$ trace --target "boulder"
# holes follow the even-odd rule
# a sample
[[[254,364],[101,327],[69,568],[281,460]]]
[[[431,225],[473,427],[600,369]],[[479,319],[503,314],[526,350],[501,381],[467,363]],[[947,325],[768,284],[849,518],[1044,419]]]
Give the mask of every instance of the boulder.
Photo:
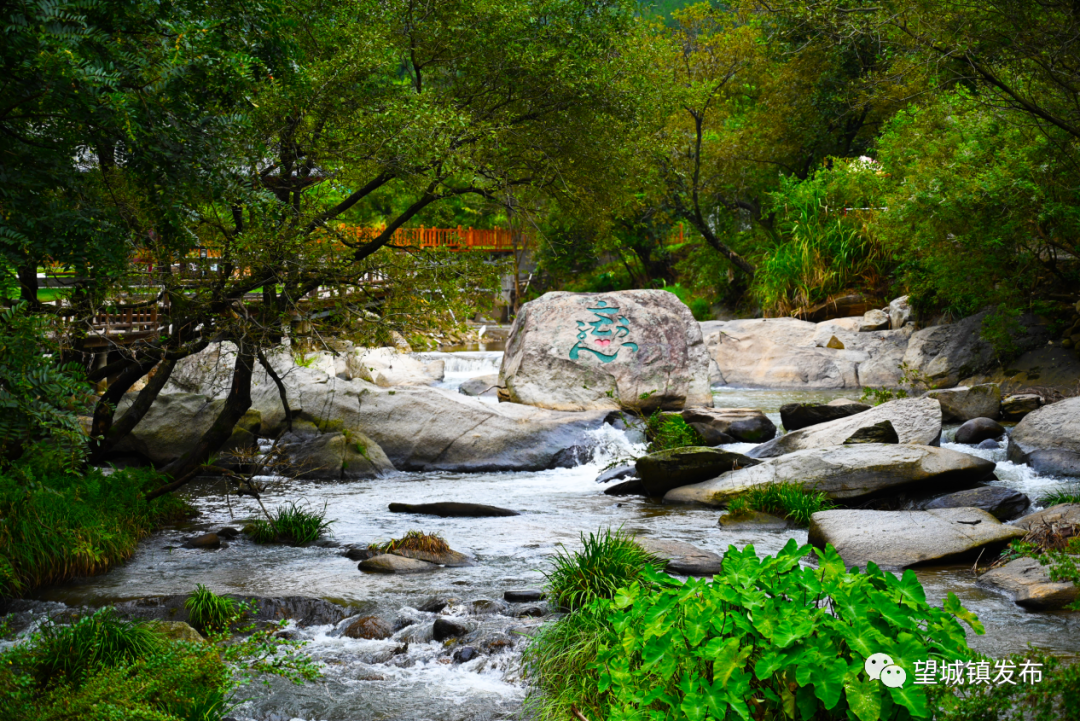
[[[615,485],[603,490],[605,495],[619,496],[626,495],[649,495],[644,485],[640,480],[635,478]]]
[[[981,417],[969,420],[962,424],[957,430],[954,437],[954,442],[969,445],[976,445],[985,440],[995,440],[1005,435],[1005,428],[990,418]]]
[[[950,508],[927,511],[832,510],[815,513],[811,519],[808,541],[819,549],[832,544],[848,566],[864,567],[871,562],[883,567],[900,569],[931,563],[943,564],[965,561],[977,556],[982,549],[992,552],[1025,533],[1022,529],[1003,524],[987,512],[974,508]]]
[[[465,646],[455,650],[452,656],[454,663],[464,663],[473,660],[479,656],[479,652],[474,648],[470,646]]]
[[[634,542],[648,553],[666,562],[665,570],[670,573],[688,576],[707,576],[720,573],[723,559],[721,555],[701,549],[684,542],[668,540],[661,540],[643,537],[636,537]]]
[[[857,430],[844,441],[844,445],[871,444],[899,444],[899,436],[889,420],[885,419],[871,426],[867,426]]]
[[[187,623],[183,621],[170,621],[162,620],[154,622],[154,627],[157,632],[164,637],[171,640],[192,643],[199,643],[207,641],[197,630]]]
[[[495,517],[516,516],[520,514],[516,511],[482,504],[452,502],[437,502],[433,503],[415,504],[392,503],[388,505],[391,513],[410,513],[424,515],[432,515],[442,517]]]
[[[733,498],[755,487],[793,481],[802,482],[806,488],[824,492],[832,499],[850,501],[923,488],[945,489],[962,487],[981,481],[992,473],[996,464],[971,455],[931,446],[902,444],[860,444],[802,450],[766,460],[758,465],[728,472],[705,482],[674,488],[664,496],[664,504],[701,504],[724,507]]]
[[[349,624],[343,631],[344,636],[355,639],[382,640],[393,636],[393,629],[389,623],[376,616],[366,616],[357,619]]]
[[[863,316],[859,330],[862,332],[868,332],[882,330],[888,330],[890,327],[890,317],[886,312],[877,309],[873,309],[867,311]]]
[[[758,461],[738,453],[713,448],[699,447],[687,447],[661,451],[636,459],[636,470],[648,496],[661,497],[671,489],[699,482],[719,475],[735,468],[757,465]]]
[[[382,554],[382,552],[367,546],[348,546],[342,555],[354,561],[361,561],[369,559]]]
[[[908,324],[912,314],[912,310],[908,301],[909,296],[903,296],[890,301],[887,311],[890,322],[890,328],[893,330],[899,330]]]
[[[600,473],[595,480],[595,482],[601,484],[632,477],[635,475],[636,471],[634,464],[621,464],[608,469]]]
[[[1026,516],[1016,521],[1014,525],[1026,531],[1047,526],[1051,527],[1072,526],[1080,527],[1080,504],[1066,503],[1056,505]]]
[[[743,532],[762,531],[779,531],[786,530],[789,525],[786,519],[757,511],[750,511],[736,515],[729,513],[721,514],[717,525],[726,530]]]
[[[323,480],[351,480],[376,478],[395,470],[393,465],[378,444],[364,434],[354,429],[346,433],[338,432],[320,433],[314,424],[294,422],[294,430],[284,435],[281,440],[281,446],[299,477]]]
[[[696,431],[701,438],[704,445],[711,447],[737,442],[735,438],[717,430],[716,428],[708,424],[695,422],[687,424]]]
[[[1027,463],[1038,473],[1046,475],[1080,476],[1080,397],[1073,397],[1043,407],[1026,415],[1015,427],[1009,436],[1008,459],[1016,463]]]
[[[510,402],[567,411],[629,407],[644,411],[713,405],[709,382],[709,358],[700,328],[687,307],[674,294],[659,290],[633,290],[607,293],[584,293],[551,292],[522,306],[510,331],[499,377],[499,385],[506,388]]]
[[[359,570],[368,572],[406,574],[411,573],[430,572],[440,568],[436,564],[395,554],[383,554],[361,561],[358,566]]]
[[[1028,609],[1041,611],[1058,609],[1070,604],[1080,597],[1080,590],[1072,582],[1055,582],[1050,578],[1047,568],[1041,565],[1035,558],[1017,558],[1003,566],[991,569],[979,577],[979,584],[999,590],[1011,596],[1015,603]]]
[[[865,297],[857,294],[853,294],[832,299],[808,308],[802,308],[795,311],[794,315],[801,319],[817,323],[836,318],[842,318],[854,316],[862,316],[866,312],[868,303]]]
[[[960,387],[942,390],[931,390],[924,394],[927,397],[936,398],[941,404],[943,422],[963,422],[978,418],[996,419],[1000,415],[1001,393],[999,384],[982,384],[969,387]]]
[[[987,439],[982,441],[976,445],[976,448],[984,450],[996,450],[1002,448],[999,442],[991,439]]]
[[[1035,394],[1014,394],[1006,397],[1002,400],[1001,409],[1001,419],[1007,421],[1019,421],[1030,413],[1042,407],[1043,403],[1042,396]]]
[[[408,549],[398,549],[390,552],[393,555],[424,562],[449,567],[466,567],[475,565],[471,558],[459,552],[452,550],[440,553]]]
[[[231,540],[240,537],[241,531],[233,527],[224,527],[219,529],[216,533],[220,538]]]
[[[182,543],[181,548],[190,549],[217,549],[221,547],[221,539],[216,533],[209,533],[188,539]]]
[[[751,450],[747,454],[756,458],[770,458],[800,450],[840,445],[861,428],[868,428],[885,420],[891,423],[901,444],[936,445],[940,442],[941,418],[940,404],[933,398],[917,398],[891,401],[855,415],[819,424],[788,433]]]
[[[760,443],[770,440],[776,435],[776,425],[761,411],[756,409],[738,408],[696,408],[683,410],[680,414],[684,421],[697,429],[701,426],[706,426],[715,432],[741,442]]]
[[[1007,521],[1020,515],[1030,506],[1030,499],[1025,495],[1012,489],[1000,486],[985,486],[951,493],[921,504],[921,510],[931,510],[945,508],[975,507],[986,511],[1001,521]]]
[[[871,409],[872,406],[847,399],[837,399],[826,404],[806,403],[792,403],[781,406],[780,411],[782,425],[789,432],[854,415]]]
[[[459,393],[469,396],[482,396],[495,397],[497,394],[498,378],[497,374],[476,377],[465,381],[458,387]]]
[[[433,639],[438,642],[443,642],[449,639],[461,637],[471,633],[473,626],[467,622],[448,618],[437,618],[433,625]]]
[[[426,363],[418,360],[407,353],[400,352],[397,348],[383,347],[371,349],[362,348],[351,351],[346,357],[347,378],[358,379],[370,382],[382,388],[387,388],[404,385],[428,385],[442,379],[445,367],[440,362]]]
[[[525,602],[529,603],[541,601],[547,596],[542,590],[536,589],[512,589],[504,592],[504,600],[508,602],[517,603]]]

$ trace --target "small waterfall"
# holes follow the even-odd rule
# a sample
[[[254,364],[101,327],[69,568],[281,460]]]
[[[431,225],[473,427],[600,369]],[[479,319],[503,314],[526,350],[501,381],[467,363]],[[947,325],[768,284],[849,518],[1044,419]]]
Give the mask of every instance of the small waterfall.
[[[609,424],[605,424],[599,428],[586,432],[584,446],[589,449],[591,455],[588,463],[602,468],[612,465],[630,463],[647,453],[647,444],[641,431],[634,429],[621,430]]]
[[[503,351],[470,351],[468,352],[425,352],[412,354],[415,359],[424,363],[436,361],[443,361],[446,375],[466,379],[474,377],[499,373],[503,355]]]

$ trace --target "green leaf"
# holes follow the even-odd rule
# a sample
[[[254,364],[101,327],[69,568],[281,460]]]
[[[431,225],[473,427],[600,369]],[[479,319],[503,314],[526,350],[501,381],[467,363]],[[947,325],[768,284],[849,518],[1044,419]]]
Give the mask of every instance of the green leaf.
[[[868,678],[860,679],[857,674],[853,672],[844,680],[845,695],[850,708],[861,721],[876,721],[880,718],[881,706],[880,689],[885,688],[880,682]]]
[[[982,635],[985,633],[984,627],[978,619],[977,615],[963,607],[955,593],[949,592],[943,607],[944,610],[968,624],[977,634]]]

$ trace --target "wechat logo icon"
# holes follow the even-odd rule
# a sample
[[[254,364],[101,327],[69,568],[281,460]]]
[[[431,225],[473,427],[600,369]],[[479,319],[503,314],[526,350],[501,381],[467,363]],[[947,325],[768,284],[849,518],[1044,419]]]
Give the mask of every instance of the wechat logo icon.
[[[867,658],[864,665],[864,669],[871,680],[878,680],[888,688],[902,688],[907,678],[906,671],[895,663],[889,655],[882,653],[876,653]]]

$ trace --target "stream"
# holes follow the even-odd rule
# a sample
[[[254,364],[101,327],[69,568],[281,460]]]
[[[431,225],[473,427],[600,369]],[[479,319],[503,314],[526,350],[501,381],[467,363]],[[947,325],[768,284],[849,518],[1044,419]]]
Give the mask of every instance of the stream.
[[[199,582],[216,592],[270,596],[304,595],[355,606],[358,615],[377,615],[403,627],[386,641],[356,640],[341,636],[342,624],[291,629],[296,637],[309,641],[306,650],[323,665],[324,680],[301,687],[277,681],[245,688],[247,699],[231,713],[236,719],[266,721],[321,719],[327,721],[417,720],[478,721],[516,717],[526,692],[515,666],[525,633],[545,619],[510,617],[517,604],[472,604],[480,600],[499,601],[507,589],[538,588],[560,543],[573,550],[582,534],[609,526],[652,537],[682,540],[713,551],[752,543],[760,553],[775,553],[792,537],[803,544],[807,532],[730,532],[717,527],[717,510],[664,506],[636,497],[606,497],[593,479],[610,460],[645,451],[622,431],[607,426],[591,434],[593,461],[575,468],[523,473],[401,473],[374,481],[336,482],[294,482],[263,497],[268,507],[299,498],[333,518],[333,540],[343,545],[384,541],[415,528],[442,535],[453,548],[475,557],[476,566],[405,576],[364,574],[336,548],[257,545],[241,537],[217,551],[179,549],[182,538],[228,525],[236,526],[258,511],[253,499],[226,499],[221,481],[189,486],[184,493],[201,514],[194,523],[165,530],[148,539],[129,562],[99,577],[41,591],[38,601],[97,606],[144,596],[190,593]],[[1026,650],[1028,644],[1056,654],[1080,655],[1080,629],[1072,613],[1027,613],[1004,597],[974,586],[970,568],[921,568],[917,572],[931,602],[939,603],[950,590],[985,623],[985,636],[968,635],[972,648],[996,656]],[[434,596],[453,599],[443,615],[467,617],[480,626],[479,645],[501,640],[515,647],[460,663],[452,661],[452,651],[430,637],[435,614],[415,610]],[[779,425],[779,406],[792,401],[827,401],[837,397],[857,397],[857,392],[760,391],[722,388],[714,391],[717,406],[761,408]],[[390,502],[418,503],[442,500],[491,504],[521,511],[518,517],[448,519],[388,513]],[[1038,476],[1028,468],[1004,461],[1005,450],[982,451],[947,442],[956,427],[947,429],[943,446],[997,460],[998,483],[1036,497],[1066,481]],[[425,360],[446,359],[445,387],[454,387],[468,378],[497,372],[501,352],[479,351],[459,354],[425,354]],[[751,444],[732,444],[735,451]]]

